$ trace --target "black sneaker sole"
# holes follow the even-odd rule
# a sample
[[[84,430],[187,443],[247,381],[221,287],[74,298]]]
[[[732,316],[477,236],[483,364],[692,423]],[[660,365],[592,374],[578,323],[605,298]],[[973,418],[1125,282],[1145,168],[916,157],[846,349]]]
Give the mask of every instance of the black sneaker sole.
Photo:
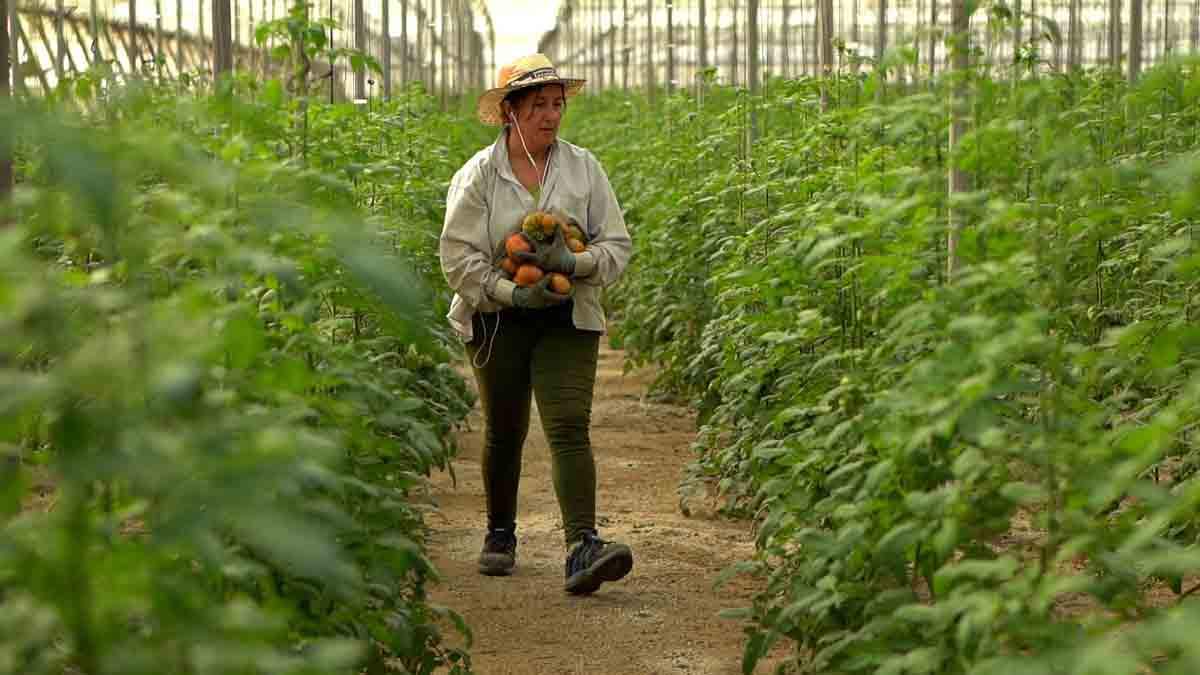
[[[497,554],[485,554],[480,556],[478,564],[478,570],[480,574],[491,576],[507,576],[511,575],[515,566],[515,558]]]
[[[633,558],[632,553],[628,546],[621,544],[610,544],[602,555],[589,567],[576,573],[567,579],[565,583],[566,592],[576,595],[584,595],[593,593],[600,587],[602,583],[616,581],[624,577],[631,571],[633,564]]]

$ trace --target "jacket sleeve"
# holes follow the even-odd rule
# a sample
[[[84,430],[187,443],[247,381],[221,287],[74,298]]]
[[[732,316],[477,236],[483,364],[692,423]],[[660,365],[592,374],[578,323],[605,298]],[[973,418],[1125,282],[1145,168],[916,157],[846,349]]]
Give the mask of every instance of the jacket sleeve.
[[[626,267],[632,252],[632,241],[614,191],[603,168],[592,153],[587,152],[590,183],[590,191],[588,205],[588,225],[597,229],[597,233],[589,243],[586,251],[577,255],[574,277],[586,283],[602,286],[609,286],[618,280]]]
[[[448,192],[445,220],[439,243],[439,252],[442,271],[450,287],[472,306],[479,307],[489,299],[511,307],[515,284],[503,277],[501,271],[492,264],[493,252],[486,248],[491,245],[487,229],[489,207],[485,198],[484,177],[477,165],[469,165],[459,170],[452,179]]]

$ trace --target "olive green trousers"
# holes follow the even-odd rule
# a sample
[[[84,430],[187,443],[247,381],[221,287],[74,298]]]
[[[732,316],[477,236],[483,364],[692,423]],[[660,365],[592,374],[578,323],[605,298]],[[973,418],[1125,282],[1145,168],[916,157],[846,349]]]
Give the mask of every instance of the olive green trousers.
[[[514,528],[523,448],[529,428],[532,400],[534,396],[551,453],[553,480],[568,545],[582,537],[584,531],[596,528],[596,472],[589,431],[598,358],[600,332],[576,329],[571,319],[572,303],[544,310],[506,309],[496,313],[476,313],[473,322],[473,340],[465,346],[477,381],[485,423],[485,443],[482,456],[482,472],[486,495],[488,528]]]

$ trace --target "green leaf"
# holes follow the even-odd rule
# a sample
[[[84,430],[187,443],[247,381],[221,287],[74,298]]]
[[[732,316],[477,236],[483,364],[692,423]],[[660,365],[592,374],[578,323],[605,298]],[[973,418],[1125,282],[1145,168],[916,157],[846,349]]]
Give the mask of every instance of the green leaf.
[[[230,367],[236,370],[243,370],[251,366],[266,347],[266,337],[261,323],[257,317],[245,312],[239,312],[228,319],[225,324],[223,332],[223,343]]]

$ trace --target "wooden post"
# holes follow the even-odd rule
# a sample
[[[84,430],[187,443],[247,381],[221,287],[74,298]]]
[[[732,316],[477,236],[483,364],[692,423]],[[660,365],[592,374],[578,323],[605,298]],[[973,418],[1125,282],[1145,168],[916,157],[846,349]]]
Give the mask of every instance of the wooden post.
[[[707,7],[706,0],[699,0],[698,5],[698,56],[699,66],[701,70],[707,69],[709,65],[708,60],[707,18]]]
[[[231,73],[233,69],[233,54],[231,0],[212,0],[213,68],[214,83],[224,76]]]

